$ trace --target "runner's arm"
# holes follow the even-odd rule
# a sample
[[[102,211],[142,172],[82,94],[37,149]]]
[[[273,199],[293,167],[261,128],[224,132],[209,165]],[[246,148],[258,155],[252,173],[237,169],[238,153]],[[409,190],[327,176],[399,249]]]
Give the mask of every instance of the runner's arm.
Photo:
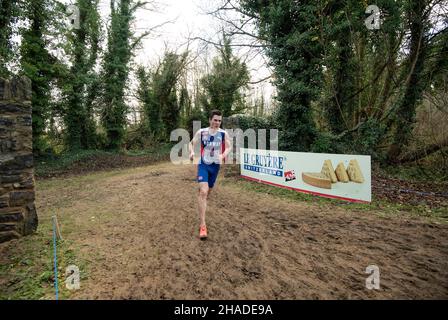
[[[231,143],[229,136],[230,135],[226,132],[224,135],[225,143],[225,150],[221,156],[220,157],[220,163],[224,163],[226,160],[226,158],[231,151],[232,144]]]
[[[199,140],[200,136],[200,130],[198,130],[194,136],[192,140],[189,144],[190,161],[191,160],[193,160],[195,153],[194,154],[195,147],[197,144]]]
[[[223,154],[223,158],[225,159],[231,151],[232,146],[229,136],[229,135],[226,131],[225,136],[225,150]]]

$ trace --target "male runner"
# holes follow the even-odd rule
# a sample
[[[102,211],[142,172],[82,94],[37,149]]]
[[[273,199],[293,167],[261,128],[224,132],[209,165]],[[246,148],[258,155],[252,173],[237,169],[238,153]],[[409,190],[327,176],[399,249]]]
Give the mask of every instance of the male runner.
[[[209,127],[201,129],[196,133],[189,145],[190,157],[191,162],[194,158],[194,153],[195,147],[200,141],[200,159],[197,168],[197,180],[199,184],[199,193],[198,197],[200,221],[200,239],[207,239],[207,231],[205,219],[205,215],[207,203],[207,199],[214,185],[220,169],[220,164],[224,162],[226,157],[231,150],[231,143],[227,133],[220,128],[222,121],[222,116],[221,112],[217,110],[212,110],[209,116]]]

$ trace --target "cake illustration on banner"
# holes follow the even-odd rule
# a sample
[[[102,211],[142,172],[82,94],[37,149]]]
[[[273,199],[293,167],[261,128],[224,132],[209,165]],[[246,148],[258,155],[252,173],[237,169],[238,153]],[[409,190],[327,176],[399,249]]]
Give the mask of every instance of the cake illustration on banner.
[[[351,159],[353,160],[350,160],[347,170],[347,173],[349,177],[350,181],[352,181],[358,183],[362,183],[364,182],[364,178],[362,172],[358,163],[356,159]]]
[[[321,173],[307,173],[303,172],[302,175],[302,180],[306,183],[313,186],[321,188],[330,189],[331,189],[331,180],[325,174]]]
[[[338,181],[336,176],[334,168],[333,168],[331,160],[325,160],[321,170],[321,173],[325,175],[326,177],[330,179],[332,183],[336,183]]]
[[[351,181],[357,183],[364,183],[364,177],[361,170],[358,161],[355,159],[351,159],[346,170],[342,161],[337,164],[336,170],[333,168],[331,160],[325,160],[322,167],[321,172],[302,172],[302,180],[306,183],[319,188],[332,189],[332,183],[342,182],[343,183],[347,183]],[[286,178],[286,172],[285,175]]]
[[[343,162],[339,162],[339,163],[336,168],[335,173],[339,182],[348,183],[349,181],[349,177],[346,170],[344,165]]]

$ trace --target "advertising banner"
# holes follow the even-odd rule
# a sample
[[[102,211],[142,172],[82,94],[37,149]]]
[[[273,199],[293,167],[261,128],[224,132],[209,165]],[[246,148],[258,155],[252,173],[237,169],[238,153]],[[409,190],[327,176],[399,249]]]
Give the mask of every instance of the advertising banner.
[[[330,198],[335,198],[354,202],[369,203],[371,199],[371,156],[359,155],[349,155],[316,153],[288,152],[240,148],[240,156],[241,176],[247,179],[289,189]]]

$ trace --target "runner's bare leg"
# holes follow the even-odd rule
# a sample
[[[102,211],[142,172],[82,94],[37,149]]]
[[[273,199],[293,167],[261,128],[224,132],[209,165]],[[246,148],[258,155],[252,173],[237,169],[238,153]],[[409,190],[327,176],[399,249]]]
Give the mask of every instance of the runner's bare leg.
[[[207,201],[209,198],[213,188],[209,188],[207,196]]]
[[[209,191],[208,182],[200,182],[199,184],[199,188],[198,199],[199,207],[200,225],[202,226],[206,225],[205,220],[205,215],[207,204],[207,198]]]

